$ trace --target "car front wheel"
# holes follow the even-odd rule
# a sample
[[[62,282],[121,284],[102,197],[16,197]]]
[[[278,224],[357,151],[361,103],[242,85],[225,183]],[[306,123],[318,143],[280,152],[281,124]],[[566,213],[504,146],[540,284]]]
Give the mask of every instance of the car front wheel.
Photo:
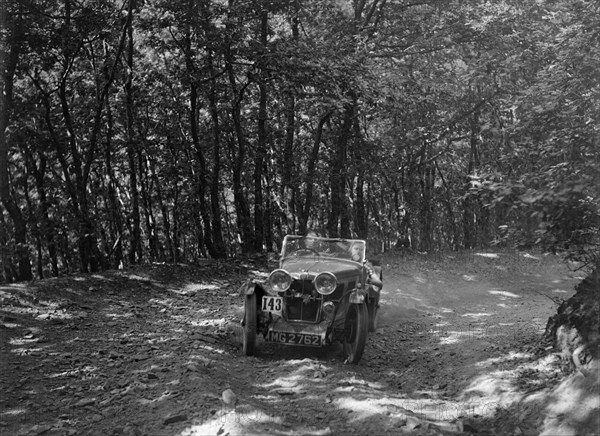
[[[347,363],[357,364],[361,358],[365,347],[368,330],[368,314],[365,302],[360,304],[351,304],[347,315],[345,324],[343,348]]]
[[[379,306],[379,302],[377,300],[373,300],[368,306],[369,328],[368,327],[369,332],[374,332],[377,330]]]
[[[248,356],[254,355],[256,341],[257,323],[257,301],[256,294],[251,294],[246,296],[244,308],[245,314],[245,322],[243,328],[243,353]]]

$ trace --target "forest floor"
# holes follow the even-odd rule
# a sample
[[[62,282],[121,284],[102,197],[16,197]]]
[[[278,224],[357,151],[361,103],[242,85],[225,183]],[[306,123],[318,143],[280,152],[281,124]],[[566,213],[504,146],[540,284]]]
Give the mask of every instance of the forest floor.
[[[598,371],[590,368],[572,373],[560,357],[539,342],[549,316],[555,313],[558,302],[571,296],[583,273],[572,271],[555,256],[517,252],[473,252],[449,256],[385,255],[382,259],[384,282],[378,331],[369,335],[365,352],[358,365],[344,365],[339,345],[318,349],[285,346],[258,341],[257,356],[245,358],[241,351],[242,284],[249,278],[263,276],[269,267],[250,262],[207,262],[197,265],[146,265],[125,270],[67,277],[0,286],[0,435],[239,435],[418,434],[427,435],[478,434],[595,434],[598,430]]]

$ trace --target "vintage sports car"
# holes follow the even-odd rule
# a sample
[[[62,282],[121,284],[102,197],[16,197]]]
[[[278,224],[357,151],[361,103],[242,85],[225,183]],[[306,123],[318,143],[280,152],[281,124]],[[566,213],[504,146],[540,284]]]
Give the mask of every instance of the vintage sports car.
[[[252,281],[244,285],[242,291],[245,296],[243,327],[243,350],[246,355],[254,355],[257,335],[262,334],[267,341],[292,345],[322,347],[337,341],[342,343],[346,362],[356,364],[362,356],[367,337],[368,331],[375,331],[382,284],[381,268],[365,261],[365,241],[289,235],[284,238],[278,269],[272,271],[266,281]]]

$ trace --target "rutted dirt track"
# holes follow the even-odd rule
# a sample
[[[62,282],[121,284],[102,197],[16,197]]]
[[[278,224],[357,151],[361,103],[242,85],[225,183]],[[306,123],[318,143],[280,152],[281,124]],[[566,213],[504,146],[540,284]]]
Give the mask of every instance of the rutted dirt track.
[[[239,323],[243,300],[237,289],[248,278],[268,269],[239,263],[210,263],[194,266],[153,265],[130,270],[46,280],[29,284],[0,286],[1,304],[0,435],[59,434],[135,435],[334,434],[534,434],[559,428],[576,431],[582,423],[556,418],[551,412],[557,400],[551,391],[563,376],[559,357],[536,358],[540,335],[559,298],[567,298],[580,277],[554,257],[521,253],[467,253],[449,257],[383,257],[384,286],[378,332],[370,335],[360,365],[343,365],[338,345],[322,349],[298,348],[259,342],[257,357],[242,357]],[[596,406],[583,396],[577,410]]]

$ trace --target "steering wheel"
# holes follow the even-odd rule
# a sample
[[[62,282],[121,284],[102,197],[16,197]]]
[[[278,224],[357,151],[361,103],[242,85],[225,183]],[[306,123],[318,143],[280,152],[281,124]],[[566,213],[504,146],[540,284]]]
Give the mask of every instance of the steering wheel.
[[[310,248],[300,248],[296,250],[295,250],[293,254],[297,256],[304,254],[312,253],[317,256],[320,256],[320,253],[314,249]]]

